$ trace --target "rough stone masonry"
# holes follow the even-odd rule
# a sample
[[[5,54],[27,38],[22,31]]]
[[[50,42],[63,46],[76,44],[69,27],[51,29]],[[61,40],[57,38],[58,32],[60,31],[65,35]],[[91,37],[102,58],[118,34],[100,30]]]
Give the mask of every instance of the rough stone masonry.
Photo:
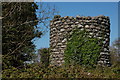
[[[78,29],[82,31],[83,30],[89,31],[90,37],[95,37],[101,39],[103,39],[102,50],[99,54],[100,54],[100,58],[99,59],[98,64],[104,66],[109,66],[110,64],[109,46],[110,36],[110,20],[108,16],[102,16],[104,15],[93,17],[89,17],[91,16],[85,17],[78,16],[74,17],[69,16],[61,17],[60,15],[56,15],[52,21],[51,19],[50,26],[50,45],[51,49],[50,60],[50,65],[55,66],[61,66],[64,62],[64,52],[66,48],[67,41],[66,34],[71,34],[73,29],[74,29],[76,25]]]

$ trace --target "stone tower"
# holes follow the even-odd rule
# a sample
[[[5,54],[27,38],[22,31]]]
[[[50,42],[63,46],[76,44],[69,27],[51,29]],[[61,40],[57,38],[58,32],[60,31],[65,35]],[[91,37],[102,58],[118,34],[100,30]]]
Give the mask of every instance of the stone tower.
[[[103,39],[102,51],[98,54],[100,54],[100,58],[99,59],[98,64],[105,66],[109,66],[110,65],[109,52],[110,33],[110,21],[109,17],[100,15],[102,16],[90,17],[91,16],[86,17],[82,17],[78,16],[74,17],[69,16],[61,17],[60,15],[56,15],[55,17],[54,15],[54,19],[50,22],[50,45],[51,49],[50,60],[50,65],[57,66],[61,66],[64,62],[64,52],[66,48],[67,41],[67,37],[66,39],[65,35],[70,33],[73,31],[71,30],[75,28],[75,26],[79,27],[77,28],[82,31],[82,30],[86,29],[86,31],[90,31],[89,32],[92,37],[100,38],[98,39]],[[102,36],[103,35],[105,36]]]

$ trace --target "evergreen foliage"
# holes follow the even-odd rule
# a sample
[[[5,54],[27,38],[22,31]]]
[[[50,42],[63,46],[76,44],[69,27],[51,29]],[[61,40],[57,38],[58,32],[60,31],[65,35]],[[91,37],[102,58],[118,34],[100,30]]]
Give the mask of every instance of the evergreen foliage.
[[[43,49],[39,49],[39,51],[38,51],[40,55],[40,61],[42,64],[42,65],[46,67],[49,66],[49,55],[50,51],[49,53],[49,48],[41,48]]]
[[[40,38],[41,36],[41,35],[45,34],[45,33],[48,28],[49,22],[52,17],[57,13],[55,8],[48,5],[45,6],[42,2],[41,4],[40,2],[39,7],[36,3],[32,2],[27,3],[25,2],[3,2],[2,5],[2,39],[2,61],[3,59],[2,68],[4,69],[12,67],[23,67],[25,61],[30,61],[37,55],[33,54],[35,53],[35,44],[34,46],[33,42],[36,38]],[[47,29],[45,30],[42,29],[44,28],[41,28],[41,26],[45,28]]]
[[[36,32],[34,26],[36,26],[38,22],[37,19],[35,12],[36,12],[37,6],[35,3],[31,2],[32,3],[28,3],[14,2],[16,3],[10,2],[12,3],[2,3],[2,9],[3,7],[2,14],[3,14],[2,25],[3,26],[2,29],[2,45],[3,65],[2,67],[3,69],[8,68],[11,66],[17,67],[23,65],[24,63],[24,61],[28,61],[32,59],[33,54],[35,46],[31,40],[35,38],[35,37],[39,37],[43,34],[40,32]]]

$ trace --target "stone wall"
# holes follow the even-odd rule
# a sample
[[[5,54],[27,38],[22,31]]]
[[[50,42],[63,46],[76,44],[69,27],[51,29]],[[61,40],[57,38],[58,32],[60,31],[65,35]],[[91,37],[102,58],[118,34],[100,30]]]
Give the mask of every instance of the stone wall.
[[[78,29],[82,31],[83,30],[89,31],[90,37],[96,37],[100,39],[103,39],[102,46],[102,52],[100,53],[100,57],[98,63],[98,64],[105,65],[103,66],[111,64],[110,63],[109,54],[109,50],[110,34],[110,21],[109,17],[100,15],[102,16],[91,17],[87,16],[89,17],[82,17],[78,16],[74,17],[69,16],[61,17],[60,15],[56,15],[55,17],[54,15],[54,19],[50,22],[50,45],[51,49],[50,60],[50,65],[57,66],[61,66],[64,62],[64,51],[66,47],[67,41],[66,35],[68,34],[72,34],[72,31],[76,25]]]

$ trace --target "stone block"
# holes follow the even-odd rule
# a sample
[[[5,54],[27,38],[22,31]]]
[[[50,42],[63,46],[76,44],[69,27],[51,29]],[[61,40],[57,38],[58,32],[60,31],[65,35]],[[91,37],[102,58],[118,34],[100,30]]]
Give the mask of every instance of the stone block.
[[[64,29],[59,30],[62,32],[66,30]]]
[[[74,22],[77,24],[79,24],[79,22]]]
[[[61,41],[63,42],[63,43],[67,41],[67,39],[65,39]]]
[[[85,25],[85,28],[90,28],[90,26],[89,25]]]
[[[71,26],[67,25],[63,27],[68,28]]]
[[[59,46],[63,44],[61,43],[56,44]]]
[[[109,55],[109,53],[101,52],[100,55]]]
[[[83,28],[83,25],[79,25],[81,24],[77,25],[78,28]]]

